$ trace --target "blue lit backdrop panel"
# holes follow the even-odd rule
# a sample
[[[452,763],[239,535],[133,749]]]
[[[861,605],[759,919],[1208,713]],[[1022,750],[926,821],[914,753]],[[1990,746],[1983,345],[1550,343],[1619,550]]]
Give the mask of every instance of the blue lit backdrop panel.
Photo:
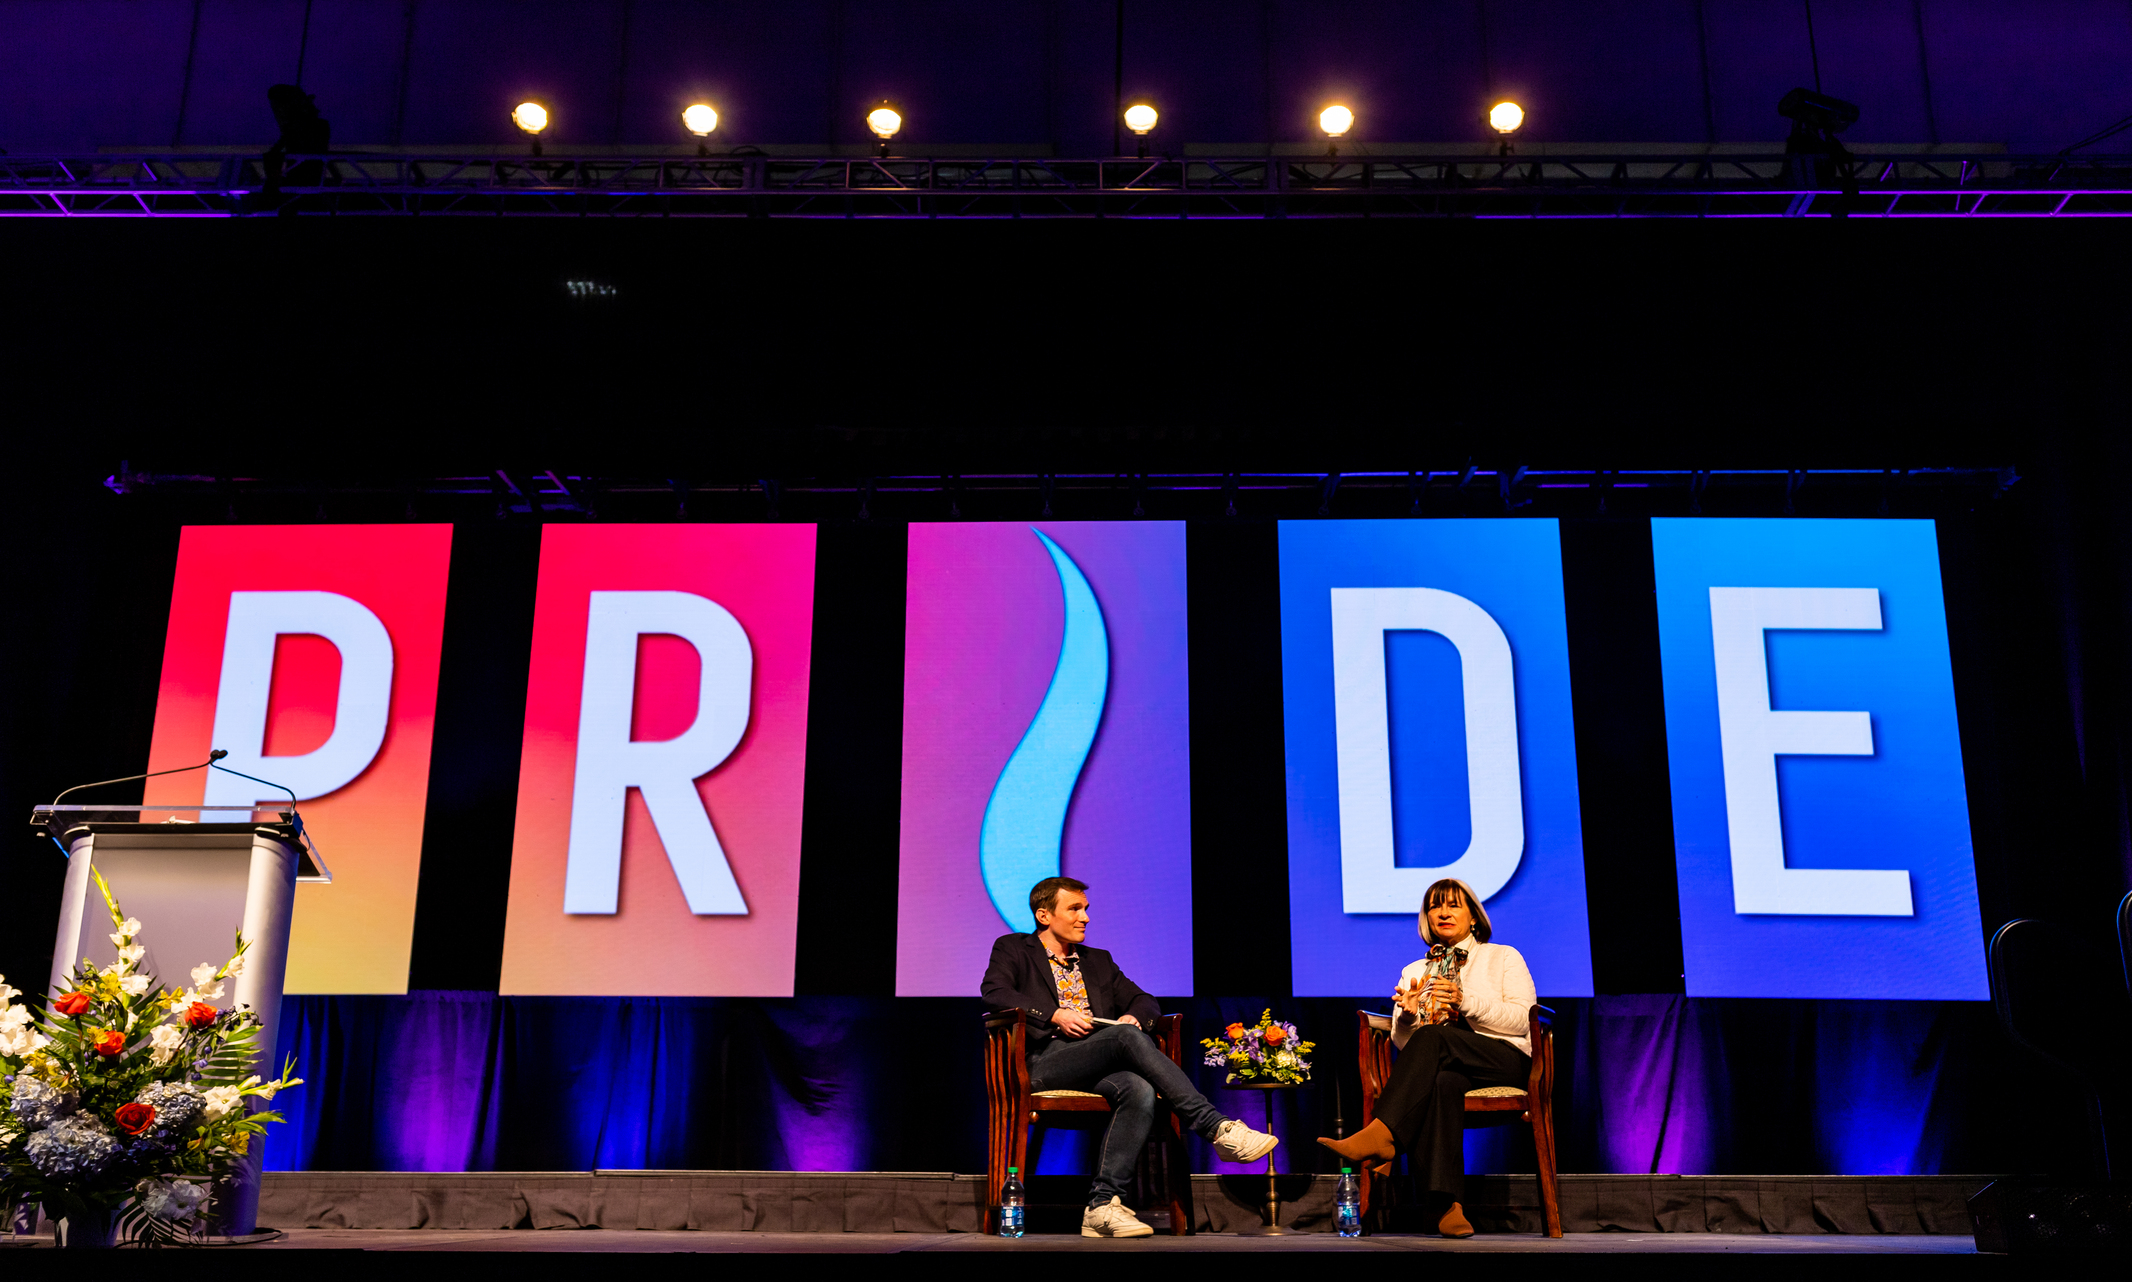
[[[1551,520],[1283,522],[1279,534],[1294,991],[1298,996],[1389,994],[1401,968],[1426,950],[1415,929],[1423,889],[1438,876],[1461,876],[1481,893],[1501,941],[1523,952],[1542,994],[1589,996],[1592,982],[1558,525]]]
[[[1653,539],[1687,991],[1702,996],[1981,1000],[1989,997],[1934,523],[1929,521],[1657,519]]]

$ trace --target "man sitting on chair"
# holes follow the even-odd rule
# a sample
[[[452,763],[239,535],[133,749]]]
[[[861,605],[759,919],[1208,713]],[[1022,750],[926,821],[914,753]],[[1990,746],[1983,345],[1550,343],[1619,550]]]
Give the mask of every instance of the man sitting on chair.
[[[1161,1014],[1156,1002],[1122,973],[1107,951],[1084,946],[1090,915],[1085,883],[1054,876],[1041,881],[1029,892],[1037,933],[1004,935],[995,942],[982,985],[982,998],[994,1012],[1018,1008],[1026,1015],[1030,1090],[1091,1090],[1107,1099],[1114,1113],[1103,1140],[1081,1232],[1084,1237],[1143,1237],[1154,1231],[1122,1204],[1153,1122],[1158,1098],[1230,1162],[1249,1163],[1265,1156],[1279,1140],[1221,1115],[1144,1030]]]

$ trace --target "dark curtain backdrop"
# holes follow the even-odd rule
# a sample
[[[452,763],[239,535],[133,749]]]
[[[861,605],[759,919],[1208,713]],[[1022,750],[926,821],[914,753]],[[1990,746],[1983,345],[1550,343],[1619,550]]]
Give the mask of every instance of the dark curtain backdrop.
[[[478,1170],[701,1169],[982,1171],[984,1154],[979,1005],[973,1000],[812,997],[791,999],[539,998],[435,990],[401,997],[289,997],[281,1041],[306,1083],[275,1101],[289,1119],[268,1142],[269,1170]],[[2086,1152],[2079,1132],[2036,1127],[2034,1115],[2009,1116],[1991,1086],[2025,1072],[1979,1003],[1725,1001],[1665,995],[1557,1001],[1562,1168],[1565,1172],[1934,1174],[2077,1169]],[[1355,1010],[1388,1006],[1353,999],[1236,998],[1175,1000],[1193,1040],[1270,1006],[1318,1044],[1312,1084],[1273,1096],[1283,1170],[1331,1170],[1312,1137],[1359,1118]],[[1477,1172],[1530,1171],[1534,1159],[1521,1127],[1469,1132],[1469,1165]],[[1087,1172],[1090,1154],[1084,1133],[1050,1135],[1030,1162],[1035,1174]],[[1264,1093],[1221,1090],[1218,1069],[1192,1069],[1224,1113],[1263,1124]],[[1241,1172],[1194,1140],[1195,1170]]]
[[[1093,472],[1121,478],[1109,497],[1060,491],[1060,518],[1127,518],[1139,501],[1127,478],[1176,471],[1665,466],[1799,468],[1794,484],[1703,491],[1704,516],[1937,517],[1982,911],[1978,940],[2012,917],[2046,918],[2092,958],[2076,977],[2124,998],[2109,914],[2132,878],[2132,449],[2125,382],[2127,245],[2117,225],[1775,220],[1767,224],[1111,225],[710,227],[423,219],[25,225],[3,331],[25,375],[0,450],[17,485],[0,511],[0,813],[20,817],[67,785],[139,771],[147,758],[178,529],[183,523],[452,520],[457,527],[410,996],[294,998],[286,1027],[304,1077],[273,1160],[313,1168],[682,1166],[976,1169],[979,1120],[975,1001],[892,1001],[889,973],[850,954],[893,955],[877,900],[896,880],[903,520],[1034,516],[1034,491],[988,493],[982,475]],[[605,495],[599,520],[762,519],[761,477],[967,478],[959,493],[787,495],[782,518],[822,521],[796,997],[787,1001],[496,997],[539,522],[484,494],[454,501],[411,489],[411,478],[546,469],[731,485],[731,498]],[[1587,872],[1595,915],[1635,910],[1637,935],[1593,930],[1598,999],[1560,1002],[1565,1170],[2086,1172],[2092,1168],[2084,1090],[1996,1027],[1988,1007],[1684,999],[1646,514],[1687,515],[1687,491],[1620,489],[1544,492],[1526,513],[1562,515]],[[1195,969],[1198,990],[1262,995],[1183,1002],[1196,1036],[1271,1004],[1323,1045],[1320,1084],[1281,1100],[1284,1163],[1308,1169],[1311,1133],[1353,1113],[1353,1003],[1289,997],[1274,517],[1383,515],[1352,488],[1290,495],[1146,492],[1146,516],[1190,519]],[[21,829],[0,851],[0,972],[28,990],[47,972],[63,860]],[[643,372],[710,370],[716,395],[640,403],[617,390]],[[1957,492],[1891,469],[2003,466],[2000,492]],[[205,479],[189,498],[102,483],[129,469]],[[1512,498],[1476,484],[1427,515],[1502,515]],[[866,325],[879,280],[958,283],[896,292],[892,324]],[[617,306],[589,312],[558,281],[617,280]],[[1891,468],[1877,494],[1822,481],[1828,467]],[[2046,1050],[2091,1037],[2083,1022],[2034,1029]],[[527,391],[528,358],[565,374]],[[1519,1166],[1515,1151],[1491,1149],[1475,1166]],[[991,288],[1028,279],[1039,305]]]

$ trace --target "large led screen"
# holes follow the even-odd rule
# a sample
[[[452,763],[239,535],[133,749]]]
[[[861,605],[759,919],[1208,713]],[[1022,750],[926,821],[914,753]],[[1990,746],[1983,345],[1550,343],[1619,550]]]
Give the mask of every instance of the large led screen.
[[[222,766],[291,788],[334,880],[297,885],[286,981],[290,993],[401,993],[407,990],[451,546],[449,525],[188,526],[181,532],[148,771],[169,770],[202,762],[212,747],[229,751]],[[144,801],[237,806],[285,799],[286,793],[215,770],[149,780]]]
[[[1184,524],[1047,522],[915,524],[909,530],[900,873],[896,992],[913,996],[976,996],[993,941],[1003,933],[1035,929],[1026,900],[1030,887],[1047,876],[1065,875],[1090,884],[1090,944],[1113,951],[1126,973],[1151,993],[1189,995],[1192,983],[1189,719]]]
[[[1928,520],[1659,519],[1652,525],[1687,993],[1706,996],[1943,999],[1985,999],[1989,996],[1934,524]]]
[[[543,530],[501,986],[504,994],[591,994],[789,996],[793,991],[816,536],[813,525],[555,525]]]
[[[1294,993],[1306,996],[1389,995],[1403,966],[1426,952],[1416,926],[1425,888],[1441,877],[1460,877],[1481,896],[1494,925],[1494,939],[1522,952],[1543,995],[1590,996],[1592,983],[1559,534],[1550,520],[1283,521],[1279,539]]]

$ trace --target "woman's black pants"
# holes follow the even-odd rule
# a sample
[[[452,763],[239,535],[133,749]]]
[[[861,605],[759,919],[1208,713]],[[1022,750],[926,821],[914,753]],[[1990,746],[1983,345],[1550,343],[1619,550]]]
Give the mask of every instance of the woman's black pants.
[[[1425,1025],[1416,1031],[1401,1050],[1373,1114],[1391,1131],[1423,1190],[1463,1201],[1464,1161],[1464,1098],[1467,1091],[1483,1086],[1527,1086],[1531,1063],[1529,1055],[1507,1042],[1448,1025]]]

